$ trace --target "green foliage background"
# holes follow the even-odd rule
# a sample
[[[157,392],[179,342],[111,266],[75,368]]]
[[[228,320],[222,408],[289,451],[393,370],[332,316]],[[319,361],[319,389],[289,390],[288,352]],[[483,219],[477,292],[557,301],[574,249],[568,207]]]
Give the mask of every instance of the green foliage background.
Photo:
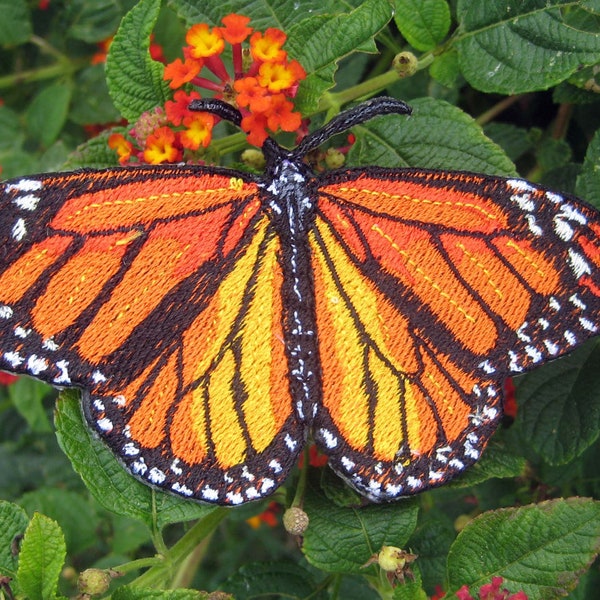
[[[580,350],[517,381],[518,417],[498,431],[480,463],[451,485],[388,505],[359,507],[354,496],[326,469],[311,469],[303,503],[311,523],[303,539],[291,538],[281,527],[250,529],[245,519],[264,511],[268,501],[233,510],[204,506],[156,492],[132,479],[84,425],[76,392],[63,393],[56,407],[46,387],[27,378],[0,390],[0,574],[13,578],[9,585],[19,598],[48,599],[75,594],[76,573],[90,567],[118,567],[123,576],[114,579],[109,592],[115,598],[201,598],[218,589],[242,598],[427,598],[439,584],[452,596],[465,583],[474,592],[497,575],[511,591],[524,590],[530,599],[568,597],[579,600],[597,598],[598,572],[596,559],[600,544],[600,349],[594,340]],[[381,92],[409,101],[415,111],[410,119],[387,116],[357,127],[348,163],[457,169],[525,177],[581,196],[600,208],[600,0],[378,0],[356,1],[234,0],[50,1],[46,9],[25,0],[0,0],[0,164],[5,178],[41,171],[116,164],[116,156],[105,146],[108,133],[123,117],[131,121],[168,98],[169,90],[162,79],[163,66],[148,55],[151,32],[170,60],[180,53],[186,27],[200,21],[215,25],[230,11],[251,16],[254,28],[280,27],[288,34],[287,50],[309,73],[297,96],[297,108],[316,125],[350,103]],[[399,546],[420,556],[413,565],[414,579],[393,589],[376,565],[363,566],[384,545]],[[214,142],[212,151],[224,161],[235,160],[244,143],[240,135],[226,135]],[[391,67],[393,57],[403,50],[416,54],[416,72],[401,79]],[[107,64],[91,64],[98,43],[115,34]],[[296,478],[291,479],[276,499],[285,506],[293,494]]]

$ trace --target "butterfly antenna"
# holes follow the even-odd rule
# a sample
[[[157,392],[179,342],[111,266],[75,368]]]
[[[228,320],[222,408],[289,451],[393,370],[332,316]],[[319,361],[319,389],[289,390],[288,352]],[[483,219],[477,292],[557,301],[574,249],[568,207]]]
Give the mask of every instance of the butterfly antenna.
[[[216,99],[197,99],[191,101],[188,108],[193,111],[208,112],[214,114],[219,117],[230,122],[239,127],[241,123],[242,117],[240,111],[230,104],[224,101]]]
[[[303,156],[316,148],[331,137],[375,117],[390,114],[405,114],[410,115],[412,111],[411,107],[404,102],[390,97],[378,97],[365,102],[355,107],[343,112],[336,116],[324,126],[307,136],[297,147],[294,151],[294,155],[299,156]]]

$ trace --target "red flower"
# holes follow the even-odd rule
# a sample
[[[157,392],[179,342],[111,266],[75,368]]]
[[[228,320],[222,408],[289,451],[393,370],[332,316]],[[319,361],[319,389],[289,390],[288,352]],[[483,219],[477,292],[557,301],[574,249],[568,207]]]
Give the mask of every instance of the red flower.
[[[480,600],[528,600],[527,596],[522,590],[512,595],[507,589],[500,589],[503,582],[503,577],[496,576],[492,578],[491,583],[485,584],[480,587],[478,596]],[[456,593],[457,598],[460,600],[476,600],[470,594],[468,586],[464,584]]]
[[[2,371],[0,371],[0,385],[10,385],[14,383],[18,380],[18,376],[13,375]]]
[[[278,517],[280,510],[279,505],[275,502],[270,502],[266,509],[263,512],[248,519],[246,521],[253,529],[257,529],[263,523],[270,527],[276,527],[278,523]]]

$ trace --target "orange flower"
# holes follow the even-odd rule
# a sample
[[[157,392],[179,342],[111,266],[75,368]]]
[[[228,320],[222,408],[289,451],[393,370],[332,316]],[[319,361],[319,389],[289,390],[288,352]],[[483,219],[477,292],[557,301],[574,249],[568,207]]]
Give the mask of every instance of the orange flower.
[[[238,106],[243,107],[249,107],[250,111],[255,112],[266,112],[271,103],[270,97],[267,89],[259,85],[258,80],[253,77],[245,77],[234,82],[234,89],[238,93],[236,99]]]
[[[268,136],[266,129],[267,125],[267,116],[263,113],[250,113],[242,118],[241,125],[242,130],[248,134],[247,139],[250,144],[260,147]]]
[[[283,31],[275,28],[268,28],[264,34],[260,32],[256,32],[251,36],[250,41],[251,54],[255,60],[262,61],[280,61],[285,60],[287,53],[281,49],[287,37]]]
[[[178,90],[174,95],[174,100],[165,102],[165,111],[168,121],[177,127],[182,124],[184,119],[194,113],[188,109],[191,100],[200,99],[200,94],[193,90],[188,94],[183,90]]]
[[[292,61],[292,63],[281,63],[265,62],[260,66],[257,80],[261,86],[268,88],[269,91],[275,93],[288,89],[297,83],[298,79],[304,77],[304,70],[300,71],[297,67],[297,61]]]
[[[191,47],[190,51],[192,58],[200,58],[213,56],[221,53],[224,48],[224,42],[222,33],[217,27],[211,30],[207,24],[201,23],[193,26],[189,29],[186,35],[186,41]]]
[[[212,130],[214,123],[214,116],[209,113],[198,112],[184,119],[184,125],[188,128],[180,133],[181,142],[184,147],[193,150],[197,150],[200,146],[207,147],[212,139]]]
[[[293,112],[293,104],[282,94],[278,94],[271,97],[271,106],[267,116],[267,123],[270,130],[275,131],[280,128],[284,131],[292,132],[297,130],[301,124],[301,118],[300,114]]]
[[[178,88],[190,81],[199,73],[203,65],[201,60],[189,57],[183,61],[179,58],[166,65],[164,72],[164,80],[170,80],[169,86],[173,89]]]
[[[158,129],[146,139],[146,146],[144,150],[143,155],[145,162],[149,164],[160,164],[164,162],[174,162],[180,159],[181,153],[177,145],[176,134],[172,130],[165,126]]]
[[[124,164],[128,162],[132,154],[133,150],[133,144],[129,141],[120,133],[116,133],[109,136],[108,141],[108,146],[112,149],[116,151],[118,155],[120,164]]]
[[[226,41],[231,44],[238,44],[244,41],[252,32],[252,28],[246,26],[250,22],[250,18],[245,16],[234,14],[233,13],[224,17],[221,22],[226,26],[220,29],[221,33]]]
[[[113,36],[97,43],[98,50],[92,57],[90,62],[94,65],[97,64],[101,64],[106,62],[108,51],[113,40]]]

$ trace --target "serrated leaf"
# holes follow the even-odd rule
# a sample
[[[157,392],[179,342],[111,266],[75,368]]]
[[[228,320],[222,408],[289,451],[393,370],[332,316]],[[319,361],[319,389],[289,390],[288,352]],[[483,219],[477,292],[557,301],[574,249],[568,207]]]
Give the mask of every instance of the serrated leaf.
[[[20,537],[24,534],[29,522],[29,519],[25,511],[20,507],[14,504],[0,500],[0,573],[15,579],[18,561],[18,549]]]
[[[19,413],[27,422],[32,431],[39,432],[48,432],[52,431],[52,427],[42,403],[43,398],[48,394],[48,385],[28,377],[20,377],[14,384],[9,387],[8,391],[11,401]]]
[[[463,170],[502,175],[515,175],[515,167],[500,148],[485,136],[480,126],[470,117],[459,109],[443,101],[430,98],[421,98],[410,102],[414,112],[409,118],[393,116],[375,119],[355,128],[357,139],[348,157],[351,164],[391,167],[416,166],[420,167]]]
[[[446,0],[394,0],[395,9],[394,20],[401,33],[413,48],[422,51],[427,51],[436,47],[445,37],[449,30],[451,21],[450,16],[450,9]]]
[[[163,492],[157,491],[138,481],[124,469],[111,452],[92,432],[85,422],[80,408],[79,393],[72,389],[61,393],[55,414],[55,422],[59,443],[88,488],[97,501],[110,511],[140,520],[151,527],[155,524],[160,528],[170,523],[187,521],[205,517],[216,508],[188,501]]]
[[[141,0],[124,18],[110,47],[106,67],[106,76],[110,94],[116,107],[124,118],[133,123],[142,113],[165,103],[170,97],[169,85],[163,79],[164,66],[152,59],[149,52],[150,36],[160,11],[160,0]]]
[[[515,381],[519,403],[519,409],[517,425],[522,429],[524,437],[536,451],[549,463],[555,465],[566,464],[582,453],[597,439],[600,432],[600,380],[598,376],[600,365],[600,346],[594,340],[561,359],[540,368]]]
[[[482,585],[490,582],[495,575],[504,578],[503,586],[513,592],[524,591],[529,598],[555,598],[565,595],[577,585],[579,574],[587,568],[595,558],[600,548],[600,503],[591,499],[573,498],[554,500],[519,508],[501,509],[485,513],[470,522],[459,534],[448,555],[448,571],[449,593],[454,592],[463,585],[467,585],[473,593]]]
[[[573,6],[572,0],[497,0],[493,2],[472,2],[468,0],[459,0],[457,7],[459,30],[455,44],[459,52],[459,61],[463,75],[472,86],[480,91],[513,94],[546,89],[568,78],[575,70],[598,61],[600,50],[600,34],[580,29],[565,22],[563,13]]]
[[[283,597],[293,599],[314,598],[315,600],[326,597],[323,592],[318,593],[318,587],[313,575],[304,568],[294,563],[282,561],[278,562],[250,563],[243,566],[233,575],[220,585],[220,589],[232,595],[238,600],[248,600],[265,596],[270,597]]]
[[[299,61],[310,76],[301,85],[294,105],[305,114],[309,114],[315,110],[317,105],[315,100],[334,84],[333,77],[339,60],[360,48],[363,52],[369,49],[375,53],[374,36],[390,21],[392,14],[391,7],[387,0],[368,0],[347,14],[310,17],[291,27],[288,32],[286,48],[291,56]]]
[[[62,532],[56,522],[41,514],[35,513],[26,530],[20,546],[17,579],[21,592],[28,597],[28,600],[49,600],[55,598],[60,574],[63,567],[66,555],[66,546]]]
[[[66,121],[72,93],[72,86],[67,83],[55,83],[43,88],[35,97],[29,106],[25,116],[27,127],[31,135],[45,147],[50,146],[58,137]]]
[[[276,27],[283,30],[289,29],[291,25],[305,18],[307,14],[315,15],[324,13],[340,11],[340,3],[332,1],[304,0],[300,3],[296,0],[230,0],[226,2],[198,2],[194,0],[168,0],[167,4],[190,26],[197,23],[207,23],[213,26],[221,25],[221,19],[229,13],[238,13],[251,18],[251,26],[256,30],[264,30],[269,27]]]
[[[502,444],[494,440],[492,440],[483,453],[482,458],[458,477],[450,482],[447,487],[461,488],[472,486],[492,478],[509,478],[518,477],[524,474],[526,467],[526,460],[522,457],[516,456]]]
[[[0,45],[8,46],[21,44],[27,41],[32,34],[31,16],[27,2],[24,0],[0,0],[0,31]]]
[[[104,131],[99,135],[78,146],[70,155],[64,165],[64,169],[71,170],[82,168],[91,168],[100,169],[118,165],[118,158],[116,152],[108,146],[108,139],[112,133],[126,133],[126,128],[115,128],[110,130]]]
[[[584,199],[593,204],[600,209],[600,130],[597,130],[588,147],[584,161],[582,171],[577,180],[577,193],[581,195]]]
[[[415,528],[418,511],[418,505],[412,500],[404,500],[391,504],[373,505],[360,508],[348,507],[339,507],[327,500],[316,484],[312,483],[306,495],[304,509],[309,518],[309,525],[304,537],[303,551],[308,561],[315,567],[328,572],[353,573],[370,573],[362,568],[372,555],[380,550],[384,544],[402,548],[407,542]]]

